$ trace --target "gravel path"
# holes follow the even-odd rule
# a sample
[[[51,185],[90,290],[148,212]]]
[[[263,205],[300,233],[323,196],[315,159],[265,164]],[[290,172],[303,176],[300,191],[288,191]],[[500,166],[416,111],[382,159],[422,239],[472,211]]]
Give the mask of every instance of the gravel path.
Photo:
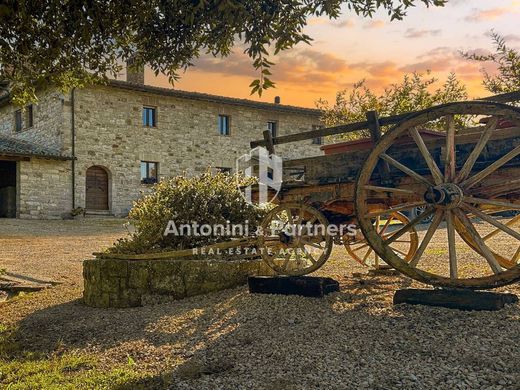
[[[124,226],[125,219],[86,219],[65,221],[55,220],[44,221],[38,220],[28,220],[0,219],[0,268],[4,268],[10,272],[34,278],[39,278],[74,284],[82,283],[82,261],[87,258],[92,257],[92,253],[108,247],[116,240],[126,233]]]
[[[18,339],[25,349],[55,354],[70,351],[89,352],[109,367],[127,363],[129,355],[135,361],[137,369],[152,373],[153,378],[146,384],[148,388],[193,389],[460,389],[520,389],[520,305],[512,305],[499,312],[464,312],[440,308],[403,306],[394,307],[391,303],[393,293],[398,287],[420,286],[407,278],[396,276],[366,276],[366,270],[349,259],[342,248],[336,248],[331,259],[318,274],[339,279],[342,290],[321,299],[286,296],[250,295],[244,287],[166,304],[132,309],[107,310],[84,307],[79,300],[81,293],[80,260],[122,235],[121,221],[110,221],[103,229],[87,221],[56,221],[55,230],[47,228],[49,222],[33,221],[10,221],[10,228],[1,221],[0,232],[2,250],[1,267],[42,277],[60,279],[66,283],[27,298],[0,304],[0,323],[19,326]],[[427,259],[446,257],[442,231]],[[520,294],[519,285],[501,289]],[[471,253],[466,253],[462,261],[471,261]]]

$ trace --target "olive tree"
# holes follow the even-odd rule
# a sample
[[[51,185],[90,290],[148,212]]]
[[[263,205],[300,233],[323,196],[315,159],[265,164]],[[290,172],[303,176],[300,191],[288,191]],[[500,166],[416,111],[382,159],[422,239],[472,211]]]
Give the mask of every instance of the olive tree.
[[[383,93],[376,93],[367,86],[365,80],[356,83],[351,90],[337,91],[335,103],[331,104],[327,100],[320,99],[317,103],[318,108],[322,110],[322,118],[327,126],[334,126],[342,124],[366,120],[366,112],[375,110],[382,116],[388,116],[425,109],[436,105],[456,101],[467,100],[467,89],[452,72],[444,82],[438,86],[439,80],[431,76],[429,71],[425,74],[415,72],[411,74],[405,74],[400,82],[392,84],[384,89]],[[367,130],[358,132],[345,134],[335,137],[337,139],[353,139],[371,136]]]
[[[494,74],[491,74],[484,69],[482,71],[484,77],[483,84],[487,90],[495,94],[505,93],[520,90],[520,52],[517,50],[508,46],[505,38],[492,30],[491,35],[495,51],[490,54],[482,54],[463,52],[462,54],[465,58],[482,63],[492,63],[496,65],[498,71]]]

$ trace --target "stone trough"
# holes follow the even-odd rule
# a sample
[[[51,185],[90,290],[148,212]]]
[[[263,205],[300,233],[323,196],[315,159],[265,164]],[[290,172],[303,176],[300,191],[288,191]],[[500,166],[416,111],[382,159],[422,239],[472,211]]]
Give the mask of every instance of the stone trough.
[[[267,275],[274,275],[273,271],[261,260],[197,260],[186,258],[181,259],[137,260],[105,259],[97,258],[83,261],[84,289],[84,301],[87,306],[107,308],[111,307],[116,308],[137,307],[150,302],[158,302],[209,293],[246,284],[248,276]]]

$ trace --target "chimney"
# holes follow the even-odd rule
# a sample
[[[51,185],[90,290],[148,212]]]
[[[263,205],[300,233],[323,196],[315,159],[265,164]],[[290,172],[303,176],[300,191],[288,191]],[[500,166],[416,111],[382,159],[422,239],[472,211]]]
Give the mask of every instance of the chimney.
[[[133,58],[129,58],[126,63],[127,81],[128,82],[136,84],[144,85],[144,65],[136,65],[135,63],[135,59]]]
[[[276,104],[280,104],[281,103],[281,99],[280,96],[276,96],[274,99],[274,103]]]

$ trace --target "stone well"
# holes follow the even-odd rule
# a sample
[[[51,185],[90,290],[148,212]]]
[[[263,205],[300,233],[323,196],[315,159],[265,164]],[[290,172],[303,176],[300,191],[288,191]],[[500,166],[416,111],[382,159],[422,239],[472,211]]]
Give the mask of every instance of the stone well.
[[[187,297],[221,290],[245,284],[248,276],[261,275],[272,275],[273,271],[261,260],[238,260],[234,261],[218,260],[193,260],[187,259],[165,260],[130,260],[108,259],[90,259],[83,262],[84,289],[84,301],[86,305],[94,307],[110,307],[119,308],[140,306],[144,303],[172,299],[181,299]]]

